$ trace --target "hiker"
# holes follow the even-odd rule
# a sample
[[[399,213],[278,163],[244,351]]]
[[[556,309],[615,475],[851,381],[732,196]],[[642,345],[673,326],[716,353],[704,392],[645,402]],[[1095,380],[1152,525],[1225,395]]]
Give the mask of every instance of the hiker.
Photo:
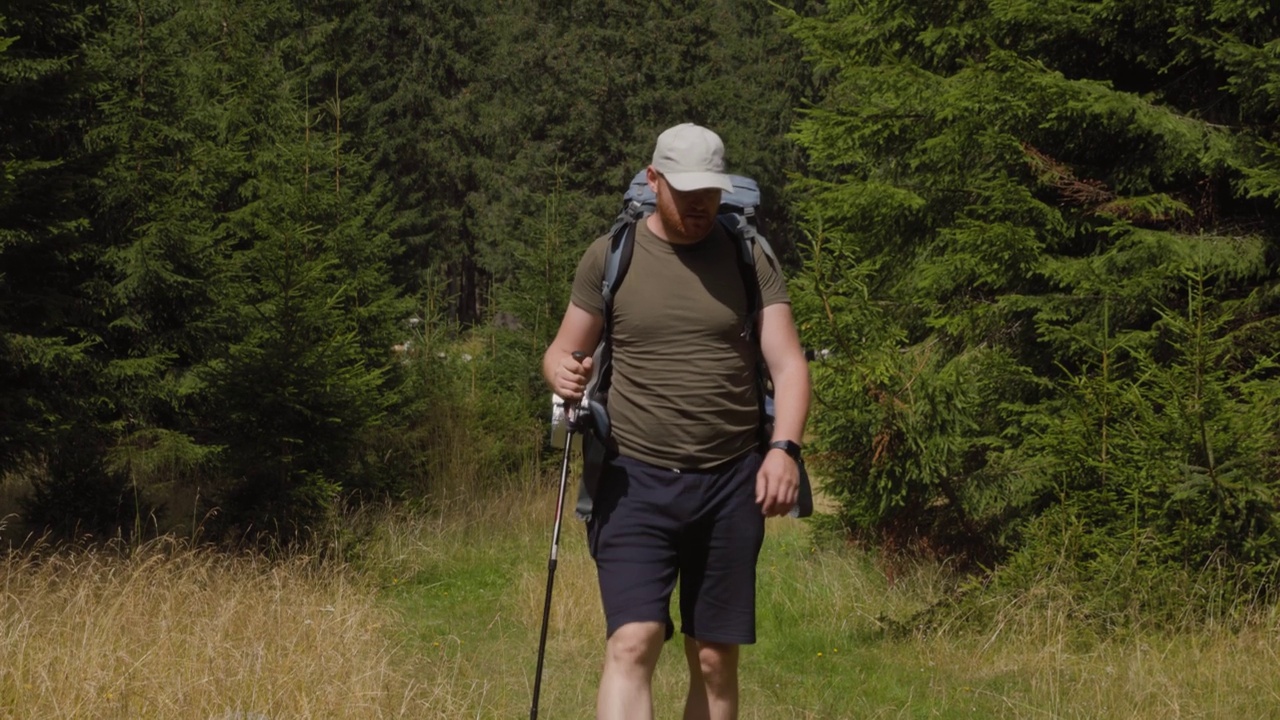
[[[754,258],[760,313],[748,319],[749,300],[735,242],[717,218],[722,193],[734,190],[725,169],[723,142],[713,131],[690,123],[669,128],[659,136],[645,177],[656,198],[656,211],[637,222],[628,278],[612,299],[612,325],[606,325],[601,285],[609,244],[607,235],[594,241],[578,264],[569,307],[543,361],[543,374],[554,393],[573,402],[581,398],[593,371],[590,353],[609,326],[613,345],[608,412],[612,428],[610,446],[587,525],[589,547],[596,564],[607,628],[605,660],[597,698],[598,719],[652,718],[651,680],[664,642],[675,633],[668,604],[678,578],[681,585],[681,628],[690,675],[684,718],[737,718],[739,645],[755,643],[755,569],[767,516],[786,515],[798,498],[800,442],[809,404],[809,375],[779,266],[758,248]],[[771,437],[760,439],[760,399],[756,384],[757,357],[762,356],[773,383],[775,419]],[[574,351],[589,355],[576,361]]]

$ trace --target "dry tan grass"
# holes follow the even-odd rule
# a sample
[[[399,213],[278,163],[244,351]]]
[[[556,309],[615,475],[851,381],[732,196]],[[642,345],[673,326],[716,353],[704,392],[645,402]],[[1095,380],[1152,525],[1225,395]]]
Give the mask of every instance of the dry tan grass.
[[[247,556],[233,557],[165,541],[134,549],[52,550],[12,553],[0,561],[0,716],[12,718],[356,718],[417,717],[423,689],[397,671],[385,626],[395,620],[375,602],[374,593],[354,582],[344,570],[305,558],[282,562]]]
[[[527,716],[546,577],[546,560],[554,503],[553,483],[542,481],[483,499],[477,497],[429,512],[392,512],[373,519],[357,570],[303,558],[283,562],[219,554],[172,543],[156,543],[136,550],[41,551],[0,558],[0,718],[500,718]],[[1010,601],[987,628],[957,626],[898,640],[881,634],[884,617],[906,617],[943,594],[949,583],[944,567],[897,562],[890,573],[873,558],[848,548],[813,548],[802,522],[772,520],[761,567],[761,644],[744,655],[744,720],[783,718],[1280,718],[1280,612],[1261,610],[1242,628],[1141,629],[1122,637],[1098,637],[1073,623],[1073,599],[1051,587]],[[542,718],[591,718],[604,637],[597,590],[580,523],[566,518],[543,679]],[[654,689],[660,717],[678,717],[685,675],[678,641],[665,649]]]

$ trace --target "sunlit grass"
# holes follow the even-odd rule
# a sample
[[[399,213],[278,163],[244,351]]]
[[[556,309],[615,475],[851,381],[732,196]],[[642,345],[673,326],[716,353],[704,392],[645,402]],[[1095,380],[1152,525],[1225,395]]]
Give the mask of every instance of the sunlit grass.
[[[529,716],[554,507],[554,478],[515,489],[454,499],[432,510],[368,509],[351,521],[367,530],[348,565],[301,556],[288,560],[228,555],[169,542],[92,550],[41,550],[7,555],[0,567],[0,718],[172,718],[508,718]],[[957,579],[936,563],[880,558],[854,548],[813,543],[805,521],[771,520],[759,567],[759,643],[743,652],[743,718],[1280,718],[1280,618],[1274,608],[1259,608],[1244,625],[1143,628],[1110,638],[1076,626],[1073,597],[1050,583],[1004,602],[981,627],[947,621],[925,633],[888,631],[947,594]],[[540,718],[593,718],[603,638],[603,619],[581,522],[566,516],[549,631]],[[679,718],[685,683],[684,659],[678,639],[664,651],[654,688],[659,718]]]
[[[283,562],[204,551],[167,541],[142,546],[71,550],[46,548],[7,554],[0,563],[0,716],[15,718],[354,718],[421,717],[421,679],[408,676],[393,660],[393,615],[375,602],[375,595],[339,568],[302,557]]]
[[[946,626],[929,633],[889,633],[889,626],[943,598],[956,581],[945,566],[896,558],[889,562],[852,548],[815,546],[804,521],[772,519],[760,563],[759,643],[743,652],[743,718],[1280,718],[1280,665],[1276,657],[1280,623],[1274,614],[1261,614],[1241,632],[1211,627],[1166,634],[1154,629],[1120,638],[1099,637],[1073,626],[1069,595],[1052,604],[1030,600],[1003,607],[989,627]],[[381,573],[390,577],[386,598],[403,618],[408,646],[422,649],[420,676],[435,678],[440,702],[461,717],[515,717],[528,716],[554,509],[553,480],[497,498],[429,516],[403,517],[384,524],[386,540],[398,549],[381,557]],[[603,618],[581,523],[566,518],[554,595],[540,717],[592,718],[603,638]],[[654,686],[658,717],[679,718],[685,683],[684,659],[678,639],[666,646]]]

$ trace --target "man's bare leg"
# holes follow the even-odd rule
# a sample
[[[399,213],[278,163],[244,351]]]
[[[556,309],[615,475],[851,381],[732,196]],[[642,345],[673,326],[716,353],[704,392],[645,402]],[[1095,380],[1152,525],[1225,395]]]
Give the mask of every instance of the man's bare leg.
[[[738,716],[738,701],[739,695],[737,670],[739,657],[739,645],[701,642],[686,636],[685,641],[685,651],[690,673],[690,682],[683,720],[735,720]]]
[[[616,630],[607,640],[605,660],[597,701],[597,720],[651,720],[653,716],[651,685],[653,676],[665,638],[665,624],[660,622],[637,622],[624,625]]]

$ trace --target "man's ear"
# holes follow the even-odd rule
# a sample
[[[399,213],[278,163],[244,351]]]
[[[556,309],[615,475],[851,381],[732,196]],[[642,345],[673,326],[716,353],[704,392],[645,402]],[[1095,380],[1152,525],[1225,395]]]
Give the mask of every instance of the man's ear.
[[[646,170],[646,179],[651,191],[656,195],[658,191],[658,185],[660,177],[660,173],[651,165],[649,165]]]

